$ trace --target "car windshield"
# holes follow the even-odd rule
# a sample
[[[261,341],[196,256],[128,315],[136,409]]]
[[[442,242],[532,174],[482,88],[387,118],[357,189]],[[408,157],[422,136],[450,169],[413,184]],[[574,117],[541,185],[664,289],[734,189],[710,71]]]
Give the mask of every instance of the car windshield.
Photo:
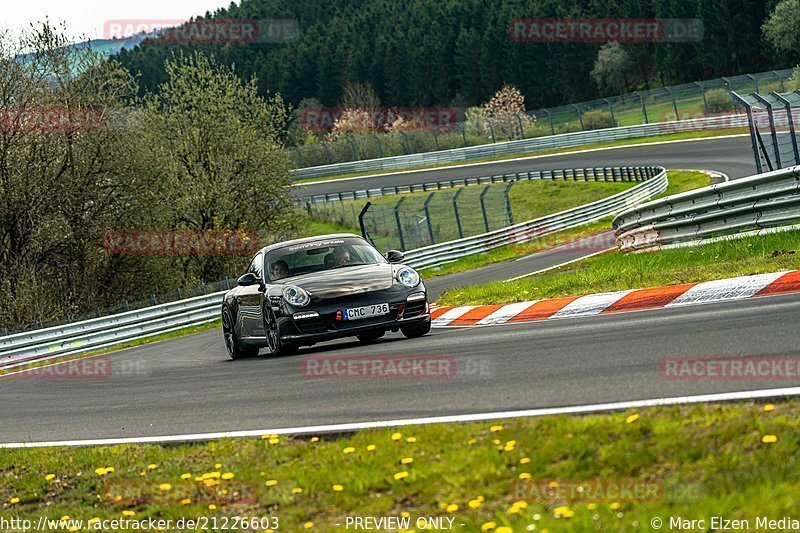
[[[374,264],[387,263],[386,259],[373,247],[364,240],[353,237],[339,238],[307,242],[276,249],[267,254],[266,261],[268,280],[272,282],[313,272]]]

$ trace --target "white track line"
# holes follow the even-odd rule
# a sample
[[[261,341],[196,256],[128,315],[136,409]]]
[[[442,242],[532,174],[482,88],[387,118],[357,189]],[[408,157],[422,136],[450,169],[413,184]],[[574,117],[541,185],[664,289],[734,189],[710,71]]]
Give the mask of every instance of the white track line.
[[[526,274],[504,280],[504,282],[509,282],[521,279],[546,272],[552,270],[586,259],[608,252],[617,248],[616,246],[587,255],[575,258],[571,260]]]
[[[490,165],[501,163],[525,161],[529,160],[574,155],[600,151],[615,150],[647,146],[656,146],[668,144],[708,141],[739,137],[749,137],[749,134],[720,135],[722,136],[653,142],[642,142],[620,146],[604,147],[549,154],[545,154],[522,157],[459,165],[452,165],[439,167],[405,170],[345,178],[313,181],[296,181],[293,186],[306,186],[375,178],[412,173],[429,172],[435,172],[443,170],[460,169]]]
[[[144,437],[11,443],[0,443],[0,448],[31,448],[55,446],[98,446],[124,444],[202,441],[227,438],[255,437],[267,434],[299,435],[352,432],[358,430],[444,423],[457,423],[567,414],[582,414],[671,405],[786,397],[800,395],[800,387],[782,388],[698,395],[573,406],[497,412],[366,422],[239,431]]]

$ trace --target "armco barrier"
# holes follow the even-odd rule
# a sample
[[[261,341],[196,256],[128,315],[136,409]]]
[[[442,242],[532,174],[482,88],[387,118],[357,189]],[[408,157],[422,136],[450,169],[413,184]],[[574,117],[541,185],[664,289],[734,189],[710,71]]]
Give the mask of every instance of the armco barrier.
[[[224,291],[211,294],[75,323],[0,337],[0,368],[9,369],[52,357],[66,356],[109,347],[124,342],[151,337],[186,327],[201,325],[215,320],[219,317]],[[634,175],[643,176],[646,180],[622,192],[586,205],[484,234],[409,251],[406,255],[406,263],[417,268],[433,266],[508,244],[527,242],[567,228],[593,221],[627,209],[665,190],[667,186],[666,171],[661,167],[638,167],[629,171]]]
[[[696,241],[717,236],[779,226],[800,220],[800,166],[788,168],[713,185],[642,204],[619,214],[613,222],[617,237],[617,243],[622,251],[631,251],[652,249],[676,243]]]
[[[398,169],[455,162],[481,158],[526,153],[546,150],[576,147],[591,144],[626,139],[646,137],[669,133],[736,127],[748,127],[747,117],[744,113],[687,120],[577,132],[447,150],[358,161],[298,169],[293,174],[295,179],[303,179],[348,173],[369,172]]]

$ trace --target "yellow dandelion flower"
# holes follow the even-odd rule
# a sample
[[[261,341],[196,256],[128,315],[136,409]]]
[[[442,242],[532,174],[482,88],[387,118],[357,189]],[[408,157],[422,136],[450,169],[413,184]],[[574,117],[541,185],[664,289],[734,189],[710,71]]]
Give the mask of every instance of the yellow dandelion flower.
[[[159,490],[164,491],[168,491],[172,489],[172,485],[168,483],[163,483],[159,485]]]
[[[273,486],[277,485],[278,481],[274,479],[270,479],[272,480],[267,480],[265,483],[266,486]]]
[[[347,447],[343,449],[343,453],[346,454],[350,454],[355,452],[355,448],[353,447]]]
[[[306,529],[310,529],[314,527],[314,526],[313,522],[309,522],[311,521],[304,523],[304,528]]]
[[[92,517],[88,522],[88,524],[92,524],[98,522],[100,522],[101,519],[98,517]]]
[[[185,473],[181,475],[181,479],[186,480],[188,480],[192,478],[192,474],[190,473]]]
[[[518,477],[522,480],[531,479],[531,474],[529,473],[520,473]]]
[[[401,514],[402,517],[410,517],[410,513],[406,511],[402,511]]]
[[[451,504],[447,506],[445,510],[449,513],[451,513],[455,512],[459,510],[459,506],[456,504]]]
[[[49,474],[45,476],[45,479],[48,481],[52,480],[56,477],[55,474]]]
[[[762,440],[762,443],[773,443],[777,442],[778,438],[776,435],[770,435],[764,435],[761,440]]]
[[[95,474],[102,477],[102,476],[106,475],[107,472],[105,468],[98,468],[94,470]]]
[[[477,443],[477,439],[473,438],[471,439],[469,439],[468,442],[469,445],[472,445]]]
[[[406,457],[401,459],[401,463],[405,465],[406,464],[410,464],[414,462],[414,459],[410,457]]]
[[[482,506],[482,502],[476,499],[475,499],[468,501],[468,507],[471,509],[476,509]]]
[[[18,497],[14,497],[10,499],[10,504],[16,504],[20,502],[20,500]]]
[[[615,510],[616,510],[620,509],[621,505],[617,502],[614,502],[610,504],[610,509]]]
[[[122,514],[127,517],[131,517],[135,516],[136,513],[134,511],[130,510],[124,510],[123,509]]]
[[[279,438],[270,438],[268,442],[270,443],[268,444],[277,444],[280,442]]]
[[[147,468],[151,470],[154,470],[158,468],[158,465],[154,464],[149,464]]]
[[[80,530],[80,528],[78,528],[78,526],[73,525],[68,528],[68,531],[72,532],[76,532]]]
[[[332,490],[335,492],[339,492],[343,491],[343,486],[338,484],[332,486]]]
[[[590,510],[595,510],[597,507],[598,506],[594,503],[590,503],[587,505],[587,509]]]
[[[263,434],[265,435],[261,435],[261,439],[263,440],[267,440],[271,438],[271,435],[267,434]]]
[[[208,509],[211,510],[216,510],[217,506],[213,504],[209,504],[211,505],[208,505]]]
[[[481,531],[485,532],[488,531],[495,530],[496,524],[495,522],[485,522],[481,527]]]
[[[440,502],[439,504],[439,508],[440,510],[444,510],[447,508],[448,504],[445,502]]]
[[[409,473],[405,471],[403,471],[394,474],[394,479],[397,480],[401,480],[407,477],[408,477]]]
[[[478,496],[476,499],[481,502],[483,503],[485,500],[484,496]]]
[[[183,505],[187,505],[191,504],[191,499],[187,498],[183,499],[182,499],[180,503]]]
[[[114,497],[114,501],[116,502],[120,502],[122,500],[122,496],[121,495],[117,495]]]
[[[522,464],[527,464],[531,462],[531,459],[528,457],[524,457],[520,459],[519,463]]]
[[[409,437],[405,440],[409,443],[415,443],[417,441],[416,437]]]
[[[570,510],[568,506],[560,506],[555,508],[554,508],[553,512],[557,515],[563,515]]]
[[[774,410],[775,408],[776,407],[772,404],[766,404],[763,408],[763,410],[768,412]]]
[[[312,442],[318,442],[320,440],[319,437],[313,437],[309,440]]]
[[[112,467],[106,467],[106,471],[107,473],[111,473],[115,472],[115,467],[111,466]]]
[[[146,476],[147,475],[145,471],[142,471],[138,474],[142,477]]]
[[[303,493],[303,489],[298,487],[294,487],[291,492],[294,494],[299,494]]]
[[[371,444],[366,447],[366,450],[371,452],[376,450],[376,445],[372,444]]]
[[[507,526],[502,526],[494,530],[497,533],[513,533],[513,529]]]
[[[639,415],[636,413],[634,413],[626,418],[626,423],[629,424],[630,424],[638,420],[639,419]]]
[[[225,480],[229,480],[234,478],[235,476],[235,474],[231,472],[227,472],[221,475],[221,479]]]
[[[69,515],[65,515],[60,518],[60,521],[65,521],[70,520],[70,516]]]
[[[215,469],[218,470],[222,468],[222,464],[220,463],[216,463],[214,466]]]
[[[498,432],[503,430],[503,426],[501,425],[495,425],[490,427],[490,432]]]
[[[396,432],[391,435],[391,439],[394,441],[397,441],[401,439],[402,438],[402,434],[398,432]]]

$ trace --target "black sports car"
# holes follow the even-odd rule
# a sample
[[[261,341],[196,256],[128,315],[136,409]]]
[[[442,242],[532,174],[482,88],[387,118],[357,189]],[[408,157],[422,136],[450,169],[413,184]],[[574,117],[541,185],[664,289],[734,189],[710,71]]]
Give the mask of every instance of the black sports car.
[[[225,294],[222,309],[224,339],[230,357],[234,359],[256,355],[261,347],[268,347],[273,355],[291,353],[301,346],[310,346],[322,341],[356,335],[362,342],[376,340],[389,331],[401,331],[407,337],[418,337],[430,332],[431,321],[426,289],[418,273],[412,268],[402,264],[403,253],[390,250],[385,257],[361,237],[351,234],[333,234],[278,243],[262,249],[255,255],[246,273],[238,279],[238,286]]]

